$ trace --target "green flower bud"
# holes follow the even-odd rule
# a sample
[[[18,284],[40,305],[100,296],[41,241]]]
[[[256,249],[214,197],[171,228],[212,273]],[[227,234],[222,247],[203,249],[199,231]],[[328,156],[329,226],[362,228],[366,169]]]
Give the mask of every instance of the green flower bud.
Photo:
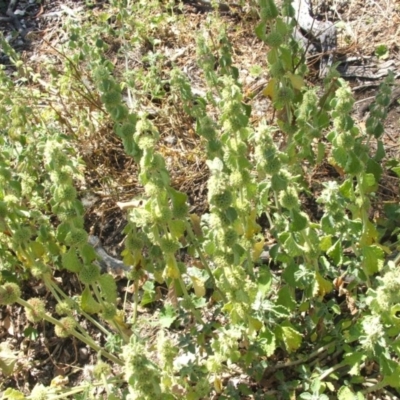
[[[60,170],[55,171],[55,175],[54,180],[55,181],[59,184],[66,184],[70,185],[71,183],[71,179],[70,172],[65,168],[67,167],[64,167]]]
[[[161,240],[160,247],[163,253],[166,254],[173,254],[175,253],[179,250],[180,246],[178,241],[164,237]]]
[[[70,185],[66,186],[67,185],[58,186],[55,192],[54,197],[57,202],[71,202],[75,200],[76,198],[76,191],[74,187]]]
[[[231,204],[233,200],[232,194],[229,190],[225,190],[222,192],[214,195],[211,199],[210,203],[216,207],[221,209],[224,210],[228,208]]]
[[[285,190],[286,191],[281,191],[279,197],[280,204],[285,208],[289,209],[298,208],[299,206],[299,202],[298,195],[295,189],[291,187],[290,187]]]
[[[116,315],[117,314],[117,310],[114,304],[108,303],[104,303],[102,306],[101,315],[103,319],[109,321],[113,319]]]
[[[121,104],[116,106],[112,105],[108,105],[107,109],[110,113],[113,120],[118,122],[122,121],[127,118],[128,114],[129,116],[129,111],[127,107],[124,105]]]
[[[211,139],[207,142],[206,147],[207,145],[207,152],[212,153],[210,154],[217,153],[221,150],[222,146],[221,142],[219,140],[215,139]]]
[[[31,268],[31,273],[35,278],[39,279],[43,278],[43,276],[50,273],[50,268],[49,266],[45,264],[40,262],[36,262]]]
[[[84,229],[74,228],[66,235],[65,242],[68,246],[78,246],[86,243],[88,239],[88,235],[86,231]]]
[[[94,367],[93,372],[93,376],[98,380],[102,379],[103,376],[107,377],[111,372],[111,366],[108,364],[102,361],[98,361]]]
[[[142,250],[144,243],[140,236],[136,233],[130,233],[126,236],[125,243],[125,247],[129,250],[133,252],[138,250]]]
[[[121,136],[125,137],[129,137],[133,136],[136,131],[136,129],[135,125],[129,122],[127,122],[122,125],[120,133],[121,133]]]
[[[238,235],[236,231],[232,229],[228,229],[228,230],[224,232],[224,245],[228,247],[232,247],[236,242],[238,238]]]
[[[25,307],[25,311],[26,315],[28,321],[35,323],[40,321],[43,320],[46,311],[44,301],[38,298],[31,298],[27,301],[32,308]]]
[[[281,166],[281,162],[279,158],[280,157],[274,156],[269,158],[268,158],[265,164],[265,165],[264,169],[266,173],[270,175],[274,175],[280,172]]]
[[[276,192],[283,191],[281,190],[286,190],[289,181],[288,177],[284,174],[280,173],[281,174],[274,174],[271,179],[271,188]]]
[[[103,103],[107,106],[116,106],[120,104],[121,102],[121,94],[119,91],[113,90],[111,90],[106,93],[103,94],[101,99]]]
[[[62,301],[57,304],[55,309],[57,314],[60,315],[71,315],[74,309],[72,301],[65,300],[63,301]]]
[[[152,215],[155,222],[158,223],[163,224],[167,223],[171,220],[172,216],[172,212],[170,208],[166,206],[162,207],[156,207],[153,211]]]
[[[6,305],[15,303],[20,296],[21,292],[19,287],[16,283],[8,282],[1,286],[0,287],[0,304],[2,305]]]
[[[282,78],[285,74],[286,71],[285,70],[283,63],[279,60],[274,63],[270,65],[270,73],[272,77],[278,78]]]
[[[28,227],[20,227],[14,232],[13,236],[13,240],[16,244],[20,246],[27,243],[30,239],[32,235],[31,229]]]
[[[265,41],[266,41],[267,45],[272,46],[270,47],[276,48],[280,46],[283,42],[284,38],[282,36],[279,32],[272,32],[268,34]]]
[[[76,326],[76,322],[74,318],[69,316],[63,318],[59,321],[61,325],[55,325],[55,335],[61,338],[65,338],[71,335],[72,332]]]
[[[290,103],[292,101],[294,97],[294,93],[293,91],[290,87],[286,86],[283,86],[279,88],[276,95],[276,101],[281,103],[286,104]]]

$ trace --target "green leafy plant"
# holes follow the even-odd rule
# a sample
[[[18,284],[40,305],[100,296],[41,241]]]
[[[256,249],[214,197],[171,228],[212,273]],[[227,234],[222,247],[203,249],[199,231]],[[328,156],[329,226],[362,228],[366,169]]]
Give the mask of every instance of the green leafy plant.
[[[381,243],[399,233],[392,225],[381,226],[370,216],[384,169],[384,125],[394,79],[390,74],[381,85],[364,130],[357,126],[351,115],[354,100],[349,86],[333,69],[323,83],[322,95],[308,84],[304,51],[293,37],[294,13],[290,0],[284,0],[280,11],[272,0],[259,1],[259,21],[254,32],[266,45],[269,80],[263,92],[271,101],[274,115],[255,123],[234,60],[228,29],[219,15],[214,13],[197,35],[196,60],[207,86],[200,97],[184,72],[172,63],[166,73],[164,56],[158,49],[163,34],[182,21],[159,2],[134,2],[115,0],[97,16],[98,24],[68,21],[69,42],[56,52],[61,66],[46,65],[47,82],[27,67],[4,39],[1,44],[15,67],[12,78],[1,68],[0,132],[0,242],[1,270],[0,305],[20,304],[30,324],[50,323],[59,338],[72,336],[98,354],[90,380],[74,388],[36,385],[28,396],[32,399],[77,396],[89,399],[101,385],[109,398],[203,399],[215,392],[223,398],[238,398],[256,391],[257,398],[281,398],[326,399],[337,393],[340,399],[361,398],[385,389],[398,391],[399,281],[397,255],[389,262],[387,256],[399,243]],[[138,184],[143,188],[139,198],[126,204],[127,220],[122,260],[129,269],[127,279],[133,286],[133,295],[121,302],[114,277],[102,269],[85,227],[85,210],[79,196],[85,184],[79,142],[110,126],[135,166]],[[192,123],[208,169],[207,192],[208,211],[202,215],[190,214],[187,193],[177,190],[160,146],[161,128],[147,106],[147,101],[172,103]],[[57,305],[51,311],[42,297],[25,298],[20,281],[39,280]],[[151,325],[159,330],[153,342],[141,330],[147,325],[138,308],[158,305],[165,302]],[[82,290],[74,298],[69,297],[55,278],[60,272],[75,277]],[[311,183],[313,171],[324,163],[337,172],[315,189]],[[2,371],[10,375],[15,367],[12,349],[5,347],[0,355]],[[120,49],[115,55],[126,67],[119,71],[106,55],[112,44]],[[83,320],[109,340],[101,346],[82,325]],[[132,70],[128,65],[128,53],[142,50],[141,64]],[[223,378],[243,374],[249,379],[235,387]],[[24,398],[22,393],[8,388],[3,398]],[[260,258],[266,247],[266,230],[269,238],[267,264]],[[312,200],[319,211],[317,217],[305,205]],[[370,378],[370,387],[362,386],[365,378]],[[272,389],[267,391],[265,382],[272,382]]]

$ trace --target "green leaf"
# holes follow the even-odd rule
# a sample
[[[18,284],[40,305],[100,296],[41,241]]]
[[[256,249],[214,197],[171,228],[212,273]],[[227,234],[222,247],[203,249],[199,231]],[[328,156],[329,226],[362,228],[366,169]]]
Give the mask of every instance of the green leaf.
[[[271,309],[272,312],[278,317],[289,317],[290,315],[290,310],[287,308],[281,305],[274,305]]]
[[[360,375],[360,371],[361,365],[364,361],[366,359],[366,355],[358,352],[347,354],[346,354],[344,358],[344,362],[352,368],[348,371],[349,375],[356,376]]]
[[[363,264],[364,270],[368,275],[372,275],[378,272],[382,269],[384,262],[385,253],[381,248],[376,245],[372,245],[368,246],[364,246],[362,250],[363,258]]]
[[[275,27],[276,31],[282,35],[282,36],[286,36],[287,33],[289,28],[286,21],[285,21],[281,18],[277,18],[275,22]]]
[[[375,54],[378,58],[383,59],[387,59],[389,56],[389,50],[387,46],[388,45],[383,44],[379,44],[375,49]]]
[[[382,161],[386,154],[385,148],[383,143],[382,140],[378,140],[377,143],[377,149],[375,155],[373,159],[378,163]]]
[[[222,160],[216,157],[212,161],[208,160],[206,162],[207,165],[210,170],[213,174],[222,172],[224,165]]]
[[[2,400],[4,399],[5,400],[7,399],[12,400],[21,400],[25,399],[25,396],[19,391],[12,388],[8,388],[3,393]]]
[[[386,358],[386,355],[382,355],[379,360],[380,362],[381,370],[384,376],[384,380],[383,378],[384,383],[390,386],[395,388],[399,388],[400,386],[400,378],[399,380],[400,372],[400,366],[397,361],[394,361],[390,359]]]
[[[141,302],[141,305],[144,306],[151,303],[155,301],[156,295],[156,293],[154,289],[154,282],[150,281],[147,281],[143,286],[142,288],[144,291]]]
[[[322,276],[318,271],[316,272],[315,273],[315,278],[314,282],[313,295],[316,296],[324,297],[324,296],[332,291],[333,287],[332,283],[322,277]]]
[[[15,365],[19,357],[18,356],[18,352],[14,352],[9,346],[10,345],[6,342],[2,342],[4,343],[0,343],[0,369],[6,377],[12,374],[14,370]]]
[[[260,269],[258,280],[258,289],[261,294],[264,295],[269,292],[272,282],[272,275],[269,268],[266,266],[261,266]]]
[[[327,255],[331,258],[336,266],[339,266],[343,261],[343,253],[342,249],[341,242],[340,240],[337,240],[334,245],[330,247],[327,251]]]
[[[33,253],[36,258],[41,258],[45,252],[45,247],[39,242],[35,241],[30,243],[30,246]]]
[[[171,197],[172,203],[177,206],[180,206],[186,204],[188,196],[186,194],[176,190],[172,188],[169,188],[168,192]]]
[[[89,314],[94,314],[99,313],[101,309],[101,305],[94,299],[88,287],[86,287],[82,293],[81,300],[81,309]]]
[[[170,305],[166,305],[160,312],[160,317],[159,315],[158,323],[164,328],[170,328],[170,327],[177,318],[177,315],[175,309]]]
[[[292,234],[286,240],[284,243],[284,247],[290,257],[296,257],[302,255],[304,252],[302,248],[297,243]]]
[[[396,173],[399,178],[400,176],[400,166],[396,166],[398,167],[393,167],[392,170]]]
[[[266,23],[264,22],[262,22],[256,26],[255,31],[255,32],[257,36],[260,40],[265,41],[266,37]]]
[[[319,247],[321,251],[327,251],[332,245],[332,237],[331,235],[327,235],[320,238],[320,242]]]
[[[25,337],[31,339],[29,340],[35,341],[38,339],[39,335],[37,329],[33,328],[32,326],[28,326],[24,331],[24,335]]]
[[[168,226],[171,234],[174,238],[179,239],[182,237],[186,229],[186,226],[184,221],[180,220],[172,220],[168,222]]]
[[[344,386],[342,386],[338,391],[337,395],[338,400],[357,400],[358,398],[348,387]]]
[[[290,287],[286,285],[287,286],[285,286],[279,290],[278,295],[276,302],[277,305],[281,305],[285,307],[287,309],[291,311],[295,309],[297,304],[293,297]]]
[[[259,333],[259,341],[261,345],[261,347],[264,351],[267,357],[269,357],[273,355],[276,348],[276,339],[275,335],[272,331],[268,329],[265,329]]]
[[[300,346],[302,342],[302,335],[296,330],[293,327],[289,326],[282,326],[281,329],[282,334],[282,338],[285,344],[287,350],[290,352],[296,351]]]
[[[344,181],[342,185],[340,186],[339,191],[342,195],[343,196],[349,199],[351,199],[353,196],[354,192],[353,187],[353,183],[352,179],[346,179],[348,180]]]
[[[306,216],[308,215],[303,212],[293,209],[291,212],[292,221],[290,225],[290,229],[293,233],[294,232],[300,231],[306,228],[308,221],[308,217]]]

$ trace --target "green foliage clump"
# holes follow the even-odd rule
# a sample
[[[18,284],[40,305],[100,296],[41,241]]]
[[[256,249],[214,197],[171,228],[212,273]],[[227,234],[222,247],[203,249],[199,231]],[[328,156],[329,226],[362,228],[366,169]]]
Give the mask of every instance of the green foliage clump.
[[[48,86],[21,61],[17,53],[1,38],[2,45],[15,67],[14,81],[0,68],[0,248],[1,268],[0,305],[21,304],[30,323],[45,321],[54,325],[58,338],[73,336],[99,354],[90,382],[72,390],[35,385],[29,397],[76,396],[103,384],[108,398],[147,399],[154,398],[199,400],[207,397],[240,398],[267,395],[259,383],[273,379],[283,398],[328,398],[337,393],[340,398],[361,398],[386,387],[398,392],[400,313],[398,258],[389,262],[386,255],[399,250],[398,205],[384,205],[382,212],[391,213],[393,222],[372,218],[385,160],[384,128],[394,77],[390,74],[381,85],[364,131],[353,118],[354,99],[350,87],[333,68],[325,79],[321,91],[308,85],[304,51],[294,37],[295,11],[290,0],[283,0],[279,9],[273,0],[251,2],[260,18],[254,32],[267,47],[268,82],[263,93],[270,98],[274,113],[269,120],[253,118],[250,100],[245,92],[229,38],[231,31],[217,14],[210,14],[205,30],[196,32],[196,61],[207,86],[203,94],[198,95],[186,74],[167,60],[160,50],[160,36],[180,31],[171,25],[183,23],[175,13],[165,13],[169,5],[157,1],[125,3],[115,0],[99,14],[90,15],[97,21],[69,22],[69,40],[59,54],[63,64],[62,73],[47,65]],[[130,282],[120,297],[115,276],[100,271],[100,258],[85,227],[85,209],[79,198],[85,185],[81,155],[91,150],[81,143],[89,143],[111,127],[132,164],[142,196],[129,203],[122,256]],[[191,214],[188,195],[176,189],[177,180],[160,139],[164,135],[166,115],[151,110],[159,104],[178,110],[179,121],[188,122],[198,137],[199,157],[208,170],[208,209],[203,215]],[[47,288],[60,320],[55,319],[40,298],[23,299],[17,282],[34,277]],[[168,300],[152,322],[161,331],[155,341],[143,340],[143,307]],[[63,291],[58,279],[62,268],[62,277],[75,275],[83,290],[72,298]],[[121,47],[115,58],[126,57],[126,69],[115,68],[107,52],[114,40]],[[328,164],[338,172],[323,182],[315,181],[315,173]],[[246,376],[245,383],[227,384],[224,377],[239,373]],[[96,329],[109,339],[104,347],[88,333]],[[362,387],[370,369],[377,373],[374,387]],[[130,67],[128,54],[143,54],[135,69]]]

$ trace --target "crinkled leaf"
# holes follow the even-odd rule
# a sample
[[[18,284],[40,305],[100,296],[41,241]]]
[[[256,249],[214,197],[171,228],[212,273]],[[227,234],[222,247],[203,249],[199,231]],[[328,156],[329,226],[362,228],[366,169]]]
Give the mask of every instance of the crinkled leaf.
[[[292,234],[286,240],[284,243],[284,247],[290,257],[295,257],[299,256],[303,254],[303,249],[297,243]]]
[[[333,288],[333,284],[324,278],[323,279],[322,275],[318,272],[315,273],[315,278],[313,291],[313,295],[316,296],[323,297],[327,294],[331,292]]]
[[[293,295],[290,287],[286,285],[280,289],[278,293],[278,297],[276,303],[277,305],[281,305],[287,309],[291,311],[293,311],[295,308],[297,304],[293,297]]]
[[[197,277],[190,275],[189,276],[192,282],[194,291],[195,291],[195,295],[198,297],[202,297],[205,295],[206,291],[203,280],[202,280]]]
[[[268,97],[273,100],[276,98],[277,90],[277,85],[276,78],[275,80],[274,78],[270,80],[265,88],[262,93],[263,93],[264,96]]]
[[[177,318],[177,315],[175,310],[171,305],[167,305],[161,310],[159,320],[158,318],[158,323],[164,328],[169,328]]]
[[[267,357],[272,356],[276,348],[276,339],[275,335],[272,331],[268,329],[264,329],[259,335],[259,339],[261,346],[261,347],[264,351]]]
[[[7,400],[5,399],[14,400],[21,400],[25,399],[25,396],[19,391],[12,388],[7,388],[3,393],[2,399]]]
[[[289,326],[283,326],[281,327],[282,333],[282,338],[289,353],[297,350],[300,346],[302,342],[302,336],[298,331],[293,328]]]
[[[320,238],[320,242],[319,247],[321,251],[327,251],[332,245],[332,237],[331,235],[327,235]]]
[[[44,246],[40,242],[34,241],[30,243],[30,245],[31,249],[36,258],[40,258],[45,254],[45,250]]]
[[[289,317],[290,315],[290,311],[288,308],[281,305],[274,305],[271,309],[271,311],[279,317]]]
[[[344,386],[343,386],[338,390],[337,395],[338,400],[357,400],[358,398],[358,396],[353,393],[348,387]]]
[[[392,169],[397,175],[398,176],[400,177],[400,166],[396,167],[393,167]]]
[[[252,260],[253,262],[257,262],[259,259],[262,253],[264,248],[264,244],[263,241],[260,241],[255,243],[254,242],[251,254],[252,256]]]
[[[169,221],[168,226],[170,230],[171,235],[175,238],[178,239],[182,237],[186,229],[186,226],[184,221],[180,220],[171,220],[173,221]]]
[[[361,365],[364,361],[366,359],[366,355],[365,355],[361,353],[357,352],[355,353],[351,353],[347,355],[345,355],[344,362],[350,366],[351,368],[348,373],[353,376],[358,376],[360,373]]]
[[[340,240],[337,240],[327,251],[327,255],[331,258],[336,266],[342,264],[343,260],[343,253],[341,244]]]
[[[264,22],[262,22],[256,26],[255,31],[255,32],[257,36],[260,40],[265,40],[266,36],[266,23]]]
[[[94,298],[88,287],[86,287],[82,293],[81,300],[81,309],[89,314],[92,314],[99,313],[101,309],[101,306]]]
[[[303,212],[294,209],[291,213],[292,219],[292,221],[290,225],[290,229],[293,233],[294,232],[300,231],[306,228],[308,221],[308,217],[306,216],[308,215]]]
[[[263,327],[263,323],[258,319],[257,318],[249,317],[248,320],[249,327],[251,331],[255,331],[257,332]]]
[[[340,185],[339,191],[343,196],[349,199],[353,197],[354,190],[353,189],[353,181],[349,179],[345,180],[341,186]]]
[[[381,248],[376,245],[371,245],[363,248],[362,251],[364,259],[363,264],[365,272],[369,275],[372,275],[380,271],[383,266],[385,254]]]
[[[301,90],[304,86],[305,85],[303,77],[302,77],[299,75],[294,74],[290,72],[287,72],[287,75],[294,89]]]
[[[247,219],[246,239],[251,239],[253,238],[255,234],[259,233],[261,231],[261,227],[256,221],[257,213],[255,209],[254,208],[248,216]]]

